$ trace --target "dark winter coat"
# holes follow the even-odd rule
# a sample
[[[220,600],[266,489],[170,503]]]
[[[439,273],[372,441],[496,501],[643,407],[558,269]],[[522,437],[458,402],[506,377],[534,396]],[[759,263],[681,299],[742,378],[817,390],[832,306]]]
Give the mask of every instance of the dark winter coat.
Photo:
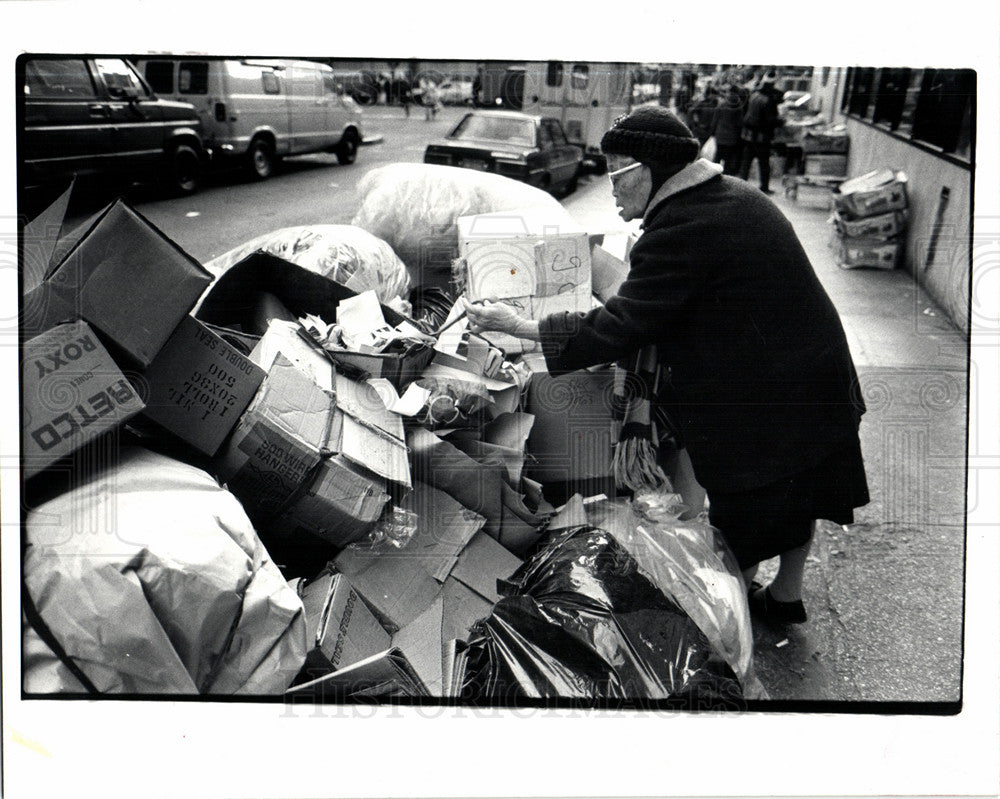
[[[711,135],[715,136],[718,145],[727,146],[737,144],[741,139],[743,120],[745,113],[745,106],[737,97],[732,100],[723,99],[714,111],[711,127]]]
[[[750,490],[802,471],[823,461],[831,452],[857,442],[859,420],[864,408],[841,321],[787,219],[763,194],[738,179],[720,175],[718,166],[701,159],[667,181],[647,208],[643,233],[631,251],[629,276],[605,306],[584,314],[556,313],[540,321],[542,346],[549,371],[557,374],[619,359],[647,344],[657,344],[662,365],[670,368],[670,413],[681,430],[699,482],[711,493]]]

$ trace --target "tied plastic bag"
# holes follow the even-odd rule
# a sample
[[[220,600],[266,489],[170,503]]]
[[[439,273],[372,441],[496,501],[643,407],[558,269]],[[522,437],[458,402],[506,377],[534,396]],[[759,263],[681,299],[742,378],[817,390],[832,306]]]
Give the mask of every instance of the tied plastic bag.
[[[313,225],[279,229],[262,235],[210,261],[206,266],[217,277],[255,251],[262,250],[342,284],[358,293],[374,289],[381,303],[392,304],[396,297],[407,298],[410,288],[409,277],[406,267],[389,245],[366,230],[350,225]],[[396,309],[407,314],[407,309]]]
[[[626,499],[593,503],[588,509],[588,522],[610,532],[636,562],[640,571],[687,613],[745,684],[752,676],[753,640],[745,587],[734,557],[714,529],[701,517],[685,522],[678,518],[685,506],[676,503],[676,495],[665,492],[647,492],[630,501]]]
[[[554,533],[545,547],[512,576],[507,596],[502,597],[489,617],[473,628],[462,695],[469,698],[509,701],[518,697],[623,700],[669,700],[683,707],[743,708],[743,695],[738,679],[691,618],[639,570],[637,562],[609,532],[584,525]]]
[[[281,694],[305,662],[306,634],[301,602],[271,560],[236,498],[200,469],[138,447],[124,447],[114,463],[81,478],[75,487],[41,504],[27,515],[24,578],[28,595],[52,638],[99,692],[134,694]],[[79,691],[80,686],[32,627],[25,627],[24,689],[29,693]]]
[[[447,290],[453,263],[458,256],[457,219],[462,216],[527,208],[545,208],[571,221],[568,214],[554,197],[544,191],[503,176],[450,166],[406,163],[388,165],[371,170],[359,182],[360,207],[352,222],[388,243],[407,266],[414,286],[432,285]]]

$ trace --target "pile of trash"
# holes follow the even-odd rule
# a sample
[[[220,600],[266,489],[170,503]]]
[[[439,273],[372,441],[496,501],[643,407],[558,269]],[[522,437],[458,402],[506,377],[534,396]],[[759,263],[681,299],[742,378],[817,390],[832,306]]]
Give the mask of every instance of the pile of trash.
[[[285,229],[261,237],[203,267],[121,200],[73,232],[60,231],[69,192],[24,230],[34,265],[24,280],[22,464],[27,504],[23,541],[24,689],[29,695],[253,695],[324,701],[427,696],[496,704],[526,698],[614,701],[664,700],[702,707],[738,707],[754,683],[746,595],[733,560],[704,518],[681,522],[675,495],[619,496],[611,473],[616,424],[609,401],[614,374],[608,366],[552,378],[534,342],[468,332],[460,298],[506,301],[534,319],[558,309],[587,311],[612,294],[628,268],[545,194],[511,181],[450,168],[403,165],[379,169],[364,184],[356,225]],[[416,297],[435,314],[408,316]]]
[[[902,172],[892,169],[877,169],[845,181],[833,192],[834,210],[831,218],[836,239],[837,262],[844,269],[867,267],[890,270],[896,268],[903,250],[908,218],[907,176]]]

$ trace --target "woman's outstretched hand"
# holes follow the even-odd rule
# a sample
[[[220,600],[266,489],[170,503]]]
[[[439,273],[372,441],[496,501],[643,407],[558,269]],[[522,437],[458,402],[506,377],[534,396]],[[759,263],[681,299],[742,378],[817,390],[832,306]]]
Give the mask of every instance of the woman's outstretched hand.
[[[538,325],[537,321],[521,317],[509,306],[500,302],[492,302],[485,300],[481,302],[471,303],[463,297],[462,302],[469,321],[469,328],[473,333],[490,332],[502,332],[519,338],[538,341]]]

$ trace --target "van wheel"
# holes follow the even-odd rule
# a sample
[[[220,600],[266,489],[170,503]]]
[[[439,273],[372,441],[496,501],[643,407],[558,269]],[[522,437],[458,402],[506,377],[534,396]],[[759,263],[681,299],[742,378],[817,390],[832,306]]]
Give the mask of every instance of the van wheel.
[[[166,184],[169,190],[177,194],[188,195],[195,193],[198,189],[201,181],[202,171],[201,159],[195,149],[188,145],[179,144],[171,150],[167,160],[166,175]]]
[[[357,134],[353,131],[346,131],[341,140],[335,148],[336,155],[340,164],[346,165],[354,163],[356,159],[358,150],[359,142]]]
[[[268,179],[273,174],[275,163],[274,151],[269,142],[263,139],[255,139],[251,144],[248,153],[248,164],[253,177],[260,180]]]

